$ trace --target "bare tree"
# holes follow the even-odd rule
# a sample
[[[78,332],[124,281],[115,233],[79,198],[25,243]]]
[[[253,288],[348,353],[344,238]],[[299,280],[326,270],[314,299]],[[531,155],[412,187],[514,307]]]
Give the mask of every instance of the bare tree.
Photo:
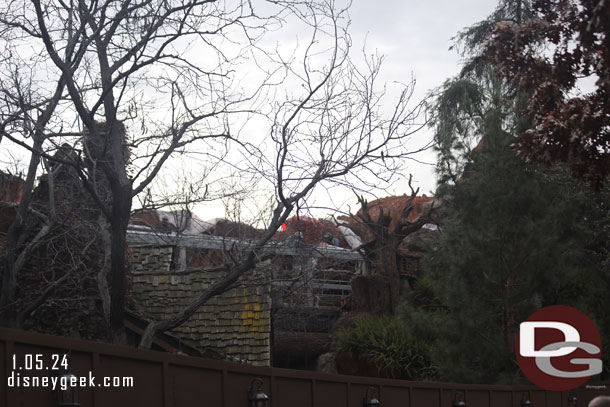
[[[234,29],[241,29],[241,38],[249,45],[265,30],[271,19],[260,20],[246,3],[220,6],[214,1],[110,1],[89,3],[80,1],[42,3],[35,0],[27,4],[9,4],[0,15],[3,39],[7,46],[3,60],[8,67],[4,90],[7,115],[2,122],[3,137],[29,149],[32,155],[23,199],[19,206],[19,215],[8,236],[3,278],[2,306],[9,304],[14,297],[16,272],[15,261],[24,252],[18,243],[22,234],[21,223],[29,210],[28,195],[32,189],[40,156],[53,159],[48,151],[71,135],[86,132],[88,141],[81,144],[81,158],[65,163],[75,168],[87,190],[104,216],[109,235],[109,293],[101,296],[110,298],[109,323],[114,341],[123,342],[123,316],[125,305],[125,234],[130,215],[132,198],[145,190],[173,153],[192,143],[231,138],[226,123],[226,115],[249,96],[229,94],[227,77],[235,60],[218,49],[215,42],[230,39],[227,33]],[[194,41],[203,61],[212,56],[213,64],[194,63]],[[127,148],[138,153],[129,174]],[[138,135],[130,139],[126,137],[124,123]],[[25,46],[33,50],[33,56],[21,51]],[[50,95],[46,87],[55,87],[55,92]],[[35,85],[43,77],[42,86]]]
[[[244,260],[235,264],[226,264],[227,276],[201,292],[191,305],[169,320],[150,323],[144,334],[140,346],[149,347],[155,333],[171,329],[183,323],[208,299],[227,290],[245,273],[255,267],[260,252],[297,206],[301,205],[317,186],[330,182],[354,185],[350,175],[357,177],[360,188],[366,188],[395,173],[398,160],[411,153],[404,144],[415,129],[414,121],[418,119],[419,104],[414,109],[408,105],[413,87],[406,87],[399,95],[394,109],[387,118],[380,112],[384,93],[378,90],[375,83],[381,64],[381,58],[372,57],[368,60],[364,71],[358,70],[349,57],[350,39],[340,24],[346,10],[335,10],[331,3],[327,9],[309,9],[310,14],[303,16],[313,29],[313,34],[303,58],[302,68],[288,71],[296,77],[303,92],[300,96],[278,104],[272,117],[271,138],[277,147],[270,172],[259,166],[265,160],[249,150],[252,156],[259,158],[255,166],[245,167],[243,172],[253,172],[272,181],[275,188],[276,205],[266,231],[253,244]],[[323,58],[325,63],[316,69],[315,64],[320,52],[315,46],[322,32],[327,34],[332,41]]]
[[[175,0],[147,0],[86,2],[82,0],[42,2],[34,0],[26,5],[11,4],[0,12],[0,36],[6,47],[1,59],[4,70],[1,85],[3,112],[0,122],[1,136],[28,150],[32,154],[25,190],[32,191],[40,157],[72,167],[99,210],[105,256],[104,265],[96,279],[114,342],[124,342],[125,283],[127,272],[125,257],[126,233],[134,197],[147,195],[152,183],[175,156],[194,153],[211,168],[225,163],[245,176],[266,180],[274,191],[275,207],[266,229],[239,261],[226,262],[227,276],[200,293],[191,305],[169,320],[150,322],[139,346],[149,347],[155,333],[172,329],[187,320],[206,300],[227,290],[259,261],[261,250],[296,207],[303,206],[317,186],[332,183],[367,189],[389,180],[409,151],[405,142],[418,127],[415,122],[421,105],[409,106],[413,83],[399,91],[393,110],[386,112],[385,91],[377,86],[382,57],[366,56],[361,69],[350,59],[347,9],[330,0],[310,0],[305,2],[267,1],[256,11],[250,1]],[[25,193],[19,207],[20,215],[11,229],[2,270],[2,306],[10,305],[14,298],[16,277],[19,272],[15,259],[25,252],[20,222],[33,211]],[[312,35],[301,51],[287,57],[280,51],[266,52],[259,41],[267,31],[292,19],[308,27]],[[271,124],[266,136],[254,143],[233,132],[229,125],[239,113],[265,114]],[[244,89],[237,86],[236,67],[248,57],[252,67],[263,67],[258,85]],[[291,84],[281,101],[276,90],[274,104],[268,104],[269,88],[281,84]],[[52,152],[65,142],[73,144],[76,154],[61,158]],[[233,144],[243,155],[242,160],[230,161],[225,151]],[[17,51],[26,43],[32,54]]]
[[[409,184],[411,192],[398,216],[393,216],[389,207],[385,208],[379,203],[371,206],[362,195],[356,195],[361,208],[355,215],[351,214],[343,219],[348,221],[345,225],[351,229],[364,240],[361,246],[356,249],[361,252],[368,263],[372,273],[366,276],[362,276],[352,281],[352,301],[355,310],[390,314],[394,313],[401,300],[401,293],[400,268],[398,264],[399,246],[406,237],[420,230],[426,223],[437,223],[436,215],[440,205],[433,200],[422,205],[421,212],[417,217],[410,216],[415,209],[414,201],[417,197],[419,190],[412,187],[410,177]]]

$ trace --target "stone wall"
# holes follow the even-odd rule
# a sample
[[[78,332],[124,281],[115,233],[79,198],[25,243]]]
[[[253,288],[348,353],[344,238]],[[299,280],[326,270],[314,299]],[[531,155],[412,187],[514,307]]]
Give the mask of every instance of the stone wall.
[[[267,268],[263,266],[247,274],[236,288],[210,300],[199,309],[185,324],[171,331],[173,335],[188,340],[201,350],[212,349],[255,365],[266,366],[270,364],[271,307],[269,275]],[[174,315],[189,303],[195,297],[212,283],[220,279],[226,272],[221,269],[201,269],[171,270],[172,247],[142,247],[131,247],[132,275],[132,294],[141,314],[152,319],[164,319]]]

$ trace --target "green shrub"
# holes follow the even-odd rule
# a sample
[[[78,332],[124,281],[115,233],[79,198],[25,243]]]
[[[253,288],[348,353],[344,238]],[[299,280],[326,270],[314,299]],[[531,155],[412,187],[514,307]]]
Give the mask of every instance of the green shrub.
[[[430,346],[426,343],[411,338],[405,325],[399,318],[386,316],[382,317],[369,316],[359,319],[354,326],[339,331],[337,337],[337,344],[339,353],[347,353],[358,359],[373,363],[377,368],[379,373],[383,372],[390,377],[397,378],[425,379],[434,377],[436,370],[430,361]]]

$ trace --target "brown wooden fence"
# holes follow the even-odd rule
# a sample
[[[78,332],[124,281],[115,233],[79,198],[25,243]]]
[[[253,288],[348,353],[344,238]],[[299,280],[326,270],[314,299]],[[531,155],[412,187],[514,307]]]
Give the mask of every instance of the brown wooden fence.
[[[0,406],[49,407],[57,405],[54,392],[49,388],[24,386],[24,377],[57,377],[57,371],[53,370],[53,362],[60,362],[64,354],[68,355],[69,371],[79,377],[94,376],[96,387],[79,387],[80,406],[111,407],[131,406],[162,407],[247,407],[247,388],[254,377],[263,379],[263,390],[270,398],[270,407],[357,407],[363,405],[363,395],[371,385],[383,407],[397,406],[406,407],[451,407],[455,393],[463,396],[467,407],[519,407],[524,394],[528,395],[533,407],[568,407],[568,392],[551,392],[525,386],[493,386],[416,382],[325,374],[313,372],[249,366],[231,363],[58,337],[0,328],[0,378],[5,385],[0,386]],[[579,407],[586,407],[591,398],[599,394],[610,394],[610,383],[589,384],[576,390]],[[133,387],[108,388],[103,386],[104,377],[133,377]],[[17,378],[21,379],[21,385],[16,385]]]

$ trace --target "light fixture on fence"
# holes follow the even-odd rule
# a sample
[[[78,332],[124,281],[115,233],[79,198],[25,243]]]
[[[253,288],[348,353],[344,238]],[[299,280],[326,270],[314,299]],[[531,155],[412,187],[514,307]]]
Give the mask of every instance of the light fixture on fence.
[[[263,381],[261,378],[256,378],[251,381],[248,390],[248,407],[267,407],[268,405],[269,397],[262,391],[262,387]]]
[[[578,399],[576,393],[574,392],[570,392],[568,396],[568,406],[571,407],[577,407],[578,403]]]
[[[69,372],[64,372],[59,378],[58,387],[56,391],[57,397],[57,406],[80,406],[77,384],[77,377]]]
[[[520,405],[522,407],[532,407],[532,403],[531,401],[528,393],[523,393],[523,394]]]
[[[365,393],[363,401],[363,406],[366,407],[380,407],[381,405],[380,401],[375,397],[375,388],[371,386],[372,387],[368,387]]]
[[[453,397],[452,407],[466,407],[466,404],[464,400],[464,393],[462,392],[456,392],[458,391],[454,392],[454,399]]]

